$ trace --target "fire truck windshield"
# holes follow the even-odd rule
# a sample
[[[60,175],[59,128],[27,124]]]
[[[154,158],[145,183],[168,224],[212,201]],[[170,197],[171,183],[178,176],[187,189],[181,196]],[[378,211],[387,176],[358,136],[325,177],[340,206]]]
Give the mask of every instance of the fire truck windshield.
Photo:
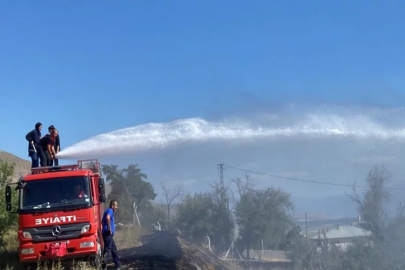
[[[20,210],[35,209],[48,209],[72,206],[77,207],[83,205],[83,206],[88,205],[92,202],[88,177],[84,176],[77,176],[71,177],[52,178],[48,179],[27,181],[23,189],[21,189],[20,200]]]

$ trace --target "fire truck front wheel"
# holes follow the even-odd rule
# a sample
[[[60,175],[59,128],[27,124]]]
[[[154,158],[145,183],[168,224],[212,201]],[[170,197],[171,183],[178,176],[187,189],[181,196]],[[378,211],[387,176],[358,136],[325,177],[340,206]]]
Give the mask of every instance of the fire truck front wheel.
[[[89,261],[92,268],[93,267],[98,270],[99,269],[101,269],[102,258],[102,254],[101,245],[99,239],[97,239],[97,254],[92,255],[89,257]]]

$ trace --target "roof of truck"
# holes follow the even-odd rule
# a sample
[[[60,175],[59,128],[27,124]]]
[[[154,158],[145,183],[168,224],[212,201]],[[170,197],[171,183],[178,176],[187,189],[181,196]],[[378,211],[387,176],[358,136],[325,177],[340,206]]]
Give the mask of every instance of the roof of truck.
[[[89,169],[79,169],[75,170],[70,170],[66,171],[62,170],[61,171],[49,172],[33,174],[29,174],[25,176],[24,177],[25,182],[26,181],[43,179],[54,178],[64,177],[75,176],[80,176],[93,175],[94,173]]]
[[[31,174],[26,175],[23,177],[25,181],[44,179],[65,177],[74,176],[78,176],[95,175],[100,174],[100,163],[95,159],[90,159],[86,160],[78,160],[76,164],[61,165],[55,166],[43,167],[31,168]]]

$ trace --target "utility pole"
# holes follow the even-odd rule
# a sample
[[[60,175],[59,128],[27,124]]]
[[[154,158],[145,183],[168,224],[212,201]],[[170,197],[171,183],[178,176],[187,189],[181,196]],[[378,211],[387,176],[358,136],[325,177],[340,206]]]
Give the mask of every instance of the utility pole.
[[[220,181],[221,187],[224,187],[223,170],[224,172],[224,164],[218,164],[217,166],[219,170]]]
[[[307,230],[307,211],[305,214],[305,220],[306,234],[306,238],[308,241]]]
[[[219,170],[220,182],[221,193],[222,203],[225,203],[225,208],[226,206],[228,211],[229,209],[229,201],[227,199],[224,182],[223,172],[224,170],[224,164],[218,164],[217,166]]]

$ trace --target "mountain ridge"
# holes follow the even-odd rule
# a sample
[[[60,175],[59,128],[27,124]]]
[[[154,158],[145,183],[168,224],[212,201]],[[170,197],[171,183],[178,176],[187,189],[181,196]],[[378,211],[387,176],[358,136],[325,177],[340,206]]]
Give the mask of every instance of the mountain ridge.
[[[31,167],[31,162],[27,160],[21,158],[11,153],[1,150],[0,151],[0,161],[4,161],[8,163],[14,164],[14,172],[12,178],[12,182],[16,182],[21,177],[29,173],[30,173]]]
[[[294,217],[301,220],[308,212],[307,216],[315,219],[330,219],[353,218],[358,217],[358,206],[346,195],[337,195],[333,196],[328,196],[320,198],[312,198],[296,197],[292,196],[291,199],[295,206]],[[392,216],[396,214],[398,204],[404,201],[403,196],[403,192],[398,193],[394,192],[390,194],[390,200],[385,202],[384,205],[386,211],[389,216]],[[361,200],[364,194],[359,194]]]

